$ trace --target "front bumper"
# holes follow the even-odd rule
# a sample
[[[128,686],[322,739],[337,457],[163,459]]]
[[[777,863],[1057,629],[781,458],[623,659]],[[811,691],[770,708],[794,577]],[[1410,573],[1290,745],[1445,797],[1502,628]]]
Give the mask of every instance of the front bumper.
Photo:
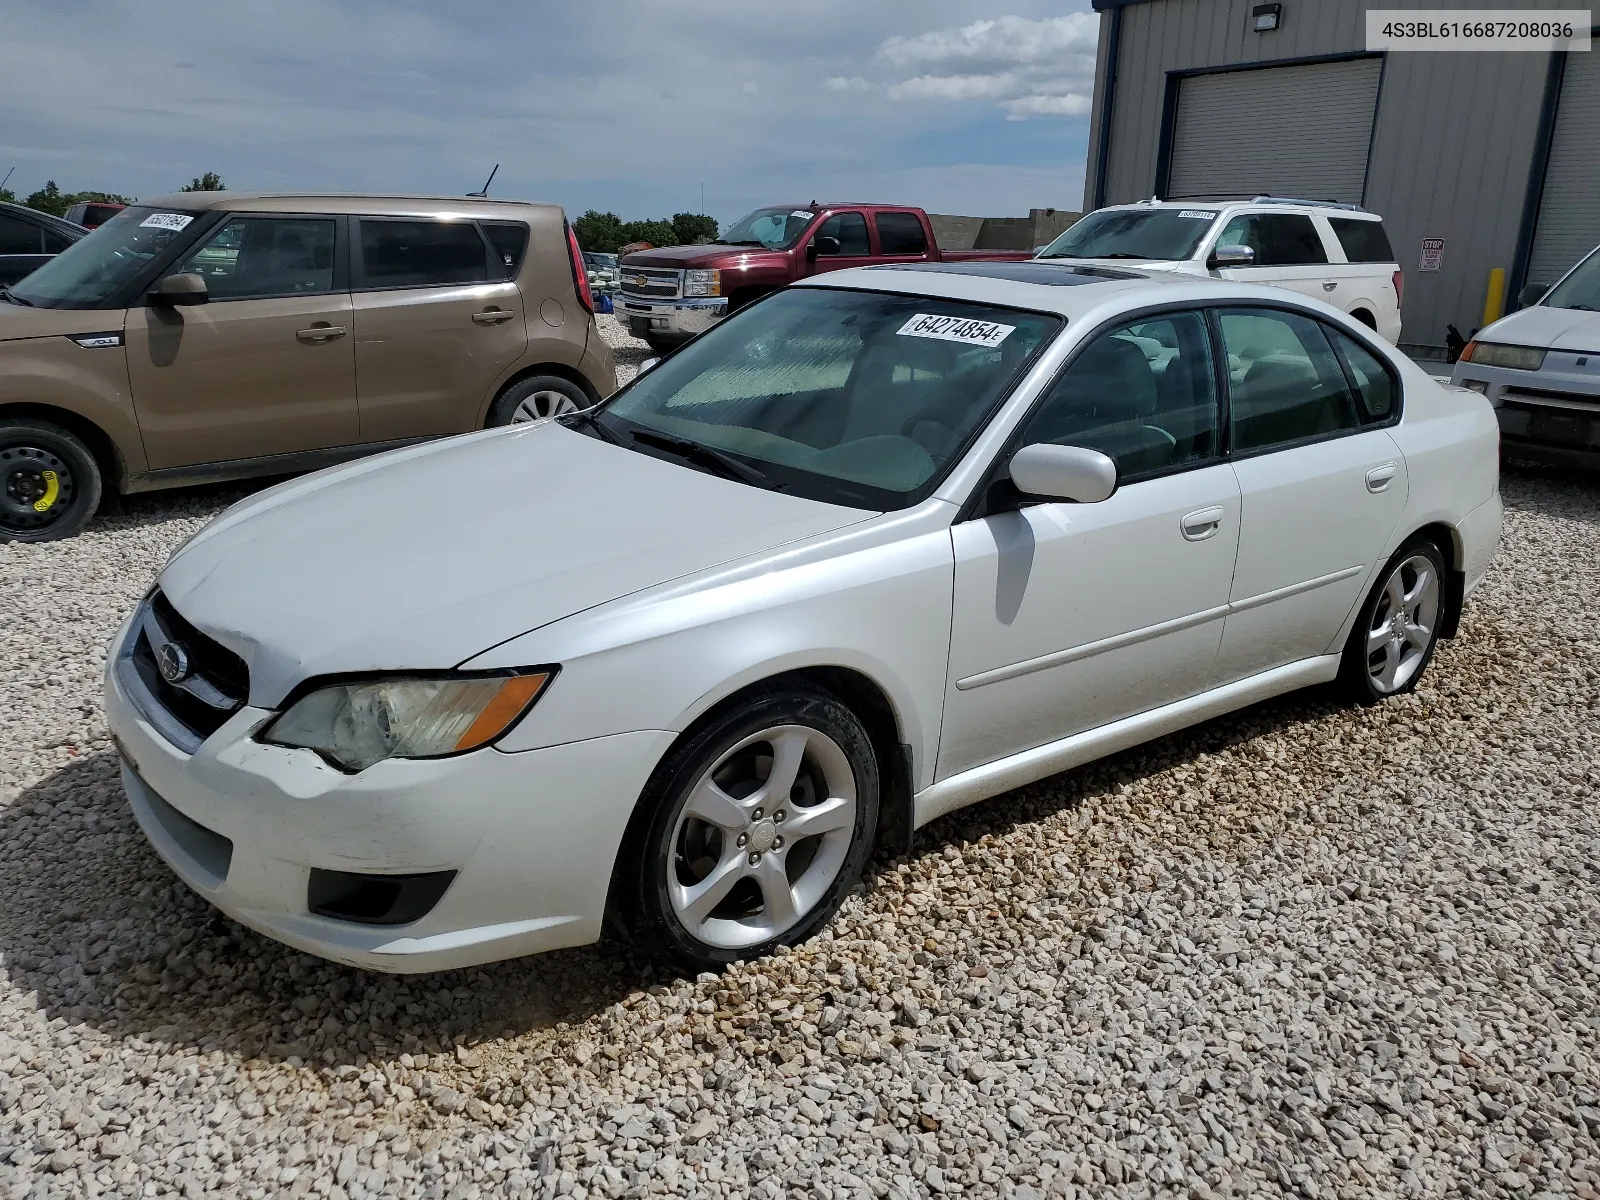
[[[1487,366],[1469,362],[1455,364],[1451,382],[1461,386],[1471,386],[1485,394],[1496,410],[1503,443],[1530,457],[1600,466],[1600,355],[1577,355],[1569,352],[1549,351],[1543,370],[1527,371]]]
[[[626,322],[633,336],[660,340],[685,341],[703,332],[727,315],[728,301],[726,297],[680,299],[670,300],[639,297],[619,292],[614,298],[614,315]]]
[[[333,769],[312,753],[258,743],[251,735],[273,714],[246,706],[188,755],[148,721],[130,693],[140,682],[118,671],[114,653],[104,682],[107,720],[124,762],[123,781],[135,816],[156,851],[190,887],[240,923],[301,950],[354,966],[386,972],[416,972],[456,968],[591,942],[598,939],[617,847],[644,783],[675,735],[656,731],[628,733],[519,753],[487,749],[447,759],[382,762],[355,776]],[[441,899],[419,919],[403,925],[375,925],[314,915],[307,900],[312,869],[382,875],[457,872]]]

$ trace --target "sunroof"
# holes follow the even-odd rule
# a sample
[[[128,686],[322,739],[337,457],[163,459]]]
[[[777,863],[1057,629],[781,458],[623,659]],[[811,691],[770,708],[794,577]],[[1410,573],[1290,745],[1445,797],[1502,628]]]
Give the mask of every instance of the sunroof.
[[[1097,266],[1060,264],[1029,260],[1025,261],[963,261],[943,263],[879,264],[865,269],[950,273],[1053,286],[1072,286],[1112,280],[1125,280],[1143,278],[1135,273]]]

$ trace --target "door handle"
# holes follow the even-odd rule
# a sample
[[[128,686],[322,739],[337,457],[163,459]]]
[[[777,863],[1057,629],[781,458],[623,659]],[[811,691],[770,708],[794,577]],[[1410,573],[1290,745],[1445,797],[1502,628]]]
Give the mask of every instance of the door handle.
[[[1374,468],[1367,472],[1365,478],[1367,490],[1373,493],[1380,493],[1385,491],[1397,473],[1397,463],[1391,462]]]
[[[325,323],[318,323],[309,328],[298,330],[295,335],[300,341],[313,344],[318,344],[344,336],[347,332],[346,327],[332,325]]]
[[[494,325],[510,319],[515,315],[513,311],[494,309],[472,314],[472,320],[481,325]]]
[[[1334,290],[1337,286],[1337,281],[1324,281],[1322,284],[1323,290],[1328,291]]]
[[[1180,524],[1185,540],[1196,541],[1204,540],[1216,534],[1225,514],[1222,506],[1212,506],[1183,515]]]

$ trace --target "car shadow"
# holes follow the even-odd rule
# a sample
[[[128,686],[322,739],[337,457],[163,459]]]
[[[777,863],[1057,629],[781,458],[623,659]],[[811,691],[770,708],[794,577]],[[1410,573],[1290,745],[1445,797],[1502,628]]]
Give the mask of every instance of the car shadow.
[[[1530,511],[1541,516],[1552,517],[1593,525],[1600,524],[1600,462],[1594,471],[1577,467],[1542,464],[1514,458],[1515,450],[1509,450],[1501,469],[1502,499],[1508,508]]]
[[[87,1025],[117,1038],[137,1037],[252,1057],[339,1065],[394,1058],[403,1052],[437,1054],[456,1044],[516,1036],[580,1021],[664,978],[651,963],[611,936],[598,945],[476,968],[411,976],[382,975],[333,964],[292,950],[226,918],[172,875],[140,833],[124,798],[115,754],[90,753],[23,791],[0,814],[0,954],[12,988],[30,993],[46,1018]],[[911,858],[995,836],[1080,806],[1127,783],[1281,728],[1331,715],[1340,705],[1326,690],[1314,690],[1254,706],[948,815],[916,833]],[[903,860],[878,858],[866,874],[868,892]]]

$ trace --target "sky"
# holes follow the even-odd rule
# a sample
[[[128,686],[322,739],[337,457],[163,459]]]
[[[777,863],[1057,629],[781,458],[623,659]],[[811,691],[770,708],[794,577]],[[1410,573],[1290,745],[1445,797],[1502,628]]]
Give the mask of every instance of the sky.
[[[57,0],[0,0],[0,176],[15,166],[9,187],[21,197],[54,178],[64,191],[94,189],[150,198],[213,169],[234,189],[460,193],[477,189],[498,161],[492,195],[561,203],[573,216],[591,207],[634,219],[702,209],[726,223],[758,205],[843,199],[914,204],[936,212],[989,216],[1025,215],[1031,207],[1081,208],[1098,21],[1085,0],[922,0],[917,4],[822,0],[797,5],[725,0],[417,4],[404,0]]]

